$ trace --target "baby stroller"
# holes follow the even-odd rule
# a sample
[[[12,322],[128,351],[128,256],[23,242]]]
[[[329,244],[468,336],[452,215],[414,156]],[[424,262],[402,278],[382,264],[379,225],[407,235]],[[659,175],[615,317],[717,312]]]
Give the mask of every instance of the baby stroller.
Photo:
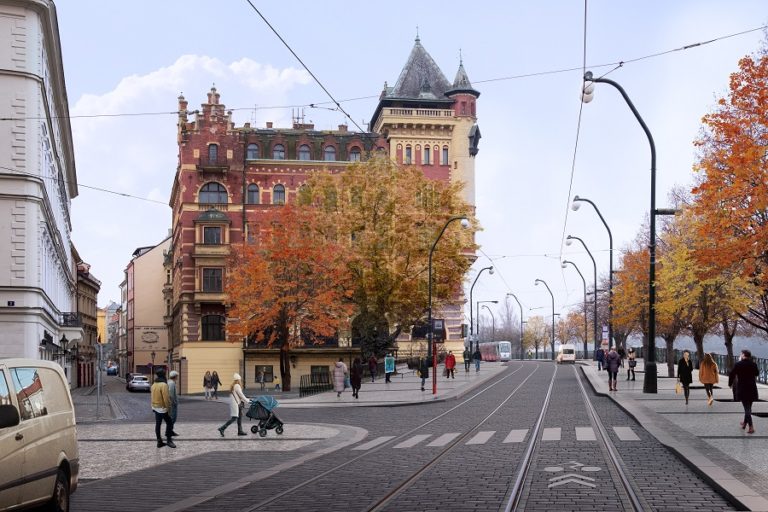
[[[268,430],[274,429],[278,435],[283,435],[283,422],[275,415],[274,410],[278,404],[277,400],[271,396],[260,396],[251,400],[251,404],[246,414],[247,418],[259,420],[258,425],[251,426],[251,432],[255,434],[258,432],[261,437],[265,437]]]

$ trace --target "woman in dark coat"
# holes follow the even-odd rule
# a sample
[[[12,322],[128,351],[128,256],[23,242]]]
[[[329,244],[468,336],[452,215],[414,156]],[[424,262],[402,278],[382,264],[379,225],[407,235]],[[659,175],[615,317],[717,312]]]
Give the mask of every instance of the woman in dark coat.
[[[426,357],[421,357],[419,363],[419,371],[421,379],[421,391],[425,391],[425,387],[426,379],[429,378],[430,359]]]
[[[692,382],[692,375],[693,365],[691,360],[689,351],[685,350],[683,353],[683,357],[678,363],[677,377],[684,390],[685,401],[686,405],[688,404],[690,391],[689,387]]]
[[[609,390],[613,391],[617,391],[617,376],[621,363],[620,357],[616,350],[615,346],[612,346],[605,358],[605,363],[609,376]]]
[[[729,375],[729,387],[734,387],[734,394],[736,399],[741,401],[745,412],[744,421],[740,422],[741,429],[749,427],[747,433],[752,434],[754,431],[751,413],[752,403],[758,399],[758,392],[756,382],[759,372],[758,368],[752,359],[750,350],[742,350],[740,361],[735,364]]]
[[[350,371],[350,382],[352,390],[353,397],[357,399],[360,398],[358,394],[361,387],[363,372],[363,368],[361,360],[359,357],[356,357],[353,362],[352,367]]]

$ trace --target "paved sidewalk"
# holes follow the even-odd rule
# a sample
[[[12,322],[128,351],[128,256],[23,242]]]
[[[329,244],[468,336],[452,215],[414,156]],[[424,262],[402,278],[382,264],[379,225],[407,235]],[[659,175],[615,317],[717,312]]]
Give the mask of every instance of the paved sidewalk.
[[[117,419],[124,419],[126,416],[110,398],[106,390],[106,386],[102,386],[102,391],[98,394],[96,386],[75,388],[71,390],[71,394],[74,406],[76,420],[78,423],[83,422],[90,422],[109,421]]]
[[[596,363],[583,363],[584,372],[597,393],[609,396],[640,423],[650,433],[671,450],[708,482],[733,498],[749,510],[768,511],[768,420],[768,402],[757,402],[753,405],[753,418],[756,434],[749,435],[738,426],[743,417],[742,404],[722,400],[732,400],[732,391],[727,385],[727,376],[720,376],[720,382],[714,391],[715,402],[709,408],[703,387],[698,381],[698,371],[694,370],[689,405],[685,404],[683,396],[674,394],[676,379],[666,377],[667,369],[665,362],[658,364],[657,394],[643,394],[644,369],[643,360],[638,360],[636,381],[627,381],[626,367],[620,370],[616,392],[608,392],[607,372],[597,370]],[[768,386],[758,384],[761,399],[768,399]],[[754,413],[766,415],[759,418]]]

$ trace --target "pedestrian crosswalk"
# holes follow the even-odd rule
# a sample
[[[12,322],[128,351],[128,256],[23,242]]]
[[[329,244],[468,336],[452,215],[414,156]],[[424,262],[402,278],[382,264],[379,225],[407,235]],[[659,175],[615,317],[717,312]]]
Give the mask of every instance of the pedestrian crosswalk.
[[[481,445],[499,440],[503,444],[522,443],[528,439],[529,429],[515,429],[508,432],[488,431],[478,431],[461,442],[466,445]],[[416,434],[401,440],[394,445],[393,449],[406,449],[424,445],[428,447],[442,447],[446,446],[462,435],[461,431],[441,434]],[[573,439],[568,430],[561,427],[543,428],[541,441],[546,443],[562,441],[564,439]],[[611,428],[620,442],[636,442],[641,440],[632,427],[622,426],[613,426]],[[593,427],[588,426],[574,428],[576,442],[582,442],[597,441],[597,436]],[[352,450],[364,451],[375,448],[394,439],[396,436],[380,436],[352,448]]]

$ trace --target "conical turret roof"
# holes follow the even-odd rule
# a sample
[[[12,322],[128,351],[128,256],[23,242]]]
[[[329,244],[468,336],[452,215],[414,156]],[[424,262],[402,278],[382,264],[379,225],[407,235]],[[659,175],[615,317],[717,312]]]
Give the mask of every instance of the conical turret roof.
[[[422,45],[417,36],[414,46],[404,67],[395,85],[391,91],[387,91],[387,97],[422,99],[441,99],[445,97],[445,92],[452,86],[433,59]]]
[[[479,97],[480,93],[474,89],[463,66],[463,59],[460,63],[455,79],[450,89],[445,92],[448,95],[461,92],[466,92]]]

